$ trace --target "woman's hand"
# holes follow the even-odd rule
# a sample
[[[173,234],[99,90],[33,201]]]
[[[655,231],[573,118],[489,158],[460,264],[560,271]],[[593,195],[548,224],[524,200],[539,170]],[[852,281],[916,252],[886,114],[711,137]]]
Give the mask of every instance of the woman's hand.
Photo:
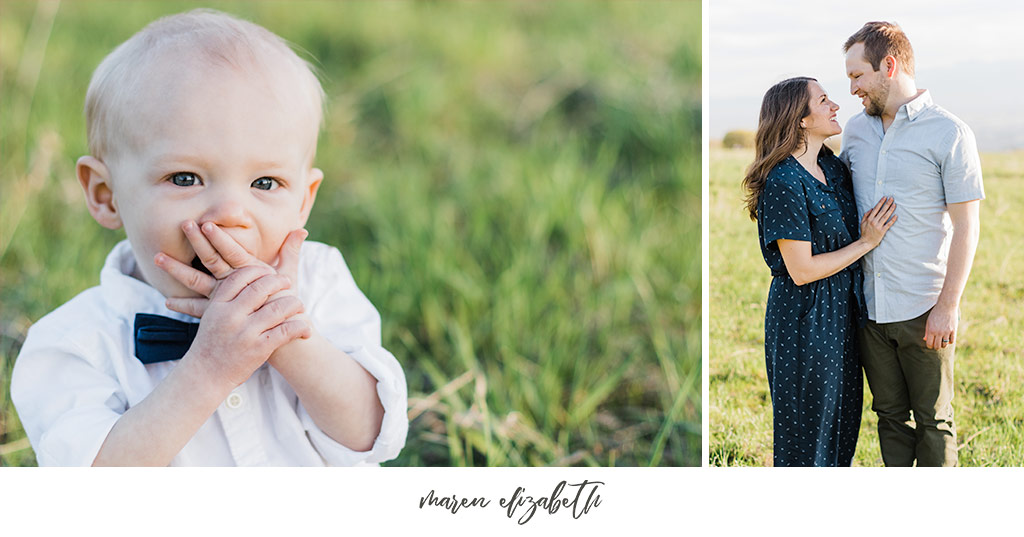
[[[861,223],[861,240],[869,244],[871,248],[876,247],[881,241],[888,230],[890,229],[897,219],[895,212],[896,206],[893,197],[884,197],[869,211],[863,217]]]

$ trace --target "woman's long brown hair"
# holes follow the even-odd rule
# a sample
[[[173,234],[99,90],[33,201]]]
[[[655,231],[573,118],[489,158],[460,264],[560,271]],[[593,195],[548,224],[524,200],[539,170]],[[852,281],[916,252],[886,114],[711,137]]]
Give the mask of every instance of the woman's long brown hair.
[[[816,79],[808,77],[795,77],[777,83],[766,92],[761,105],[758,127],[755,140],[755,159],[748,169],[742,184],[746,192],[745,205],[752,220],[756,220],[758,203],[764,188],[767,176],[771,169],[783,161],[805,143],[799,121],[810,114],[808,84]]]

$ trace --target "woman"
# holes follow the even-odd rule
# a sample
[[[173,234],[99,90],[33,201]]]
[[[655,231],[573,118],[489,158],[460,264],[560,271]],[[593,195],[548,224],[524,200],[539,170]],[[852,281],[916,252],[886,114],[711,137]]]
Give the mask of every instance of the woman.
[[[862,374],[854,330],[865,319],[859,258],[878,245],[896,219],[894,200],[884,197],[859,223],[848,169],[823,142],[842,131],[835,117],[838,108],[814,78],[801,77],[784,80],[768,90],[763,99],[756,139],[756,157],[745,178],[746,206],[752,219],[757,220],[762,254],[773,275],[765,318],[765,349],[773,412],[775,466],[850,466],[859,430],[862,401]]]

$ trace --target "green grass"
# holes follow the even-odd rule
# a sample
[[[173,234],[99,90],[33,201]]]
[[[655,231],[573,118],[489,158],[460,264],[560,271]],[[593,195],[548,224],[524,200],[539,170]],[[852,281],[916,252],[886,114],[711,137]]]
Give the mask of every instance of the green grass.
[[[337,246],[344,254],[358,284],[383,315],[384,345],[401,361],[409,381],[411,426],[407,445],[394,465],[695,465],[700,463],[700,4],[696,2],[591,3],[570,1],[509,3],[409,2],[364,3],[216,2],[212,6],[255,20],[307,51],[320,68],[330,102],[317,159],[326,176],[309,224],[310,238]],[[52,30],[35,2],[0,2],[0,149],[0,305],[0,466],[36,464],[8,396],[9,373],[30,323],[97,282],[105,255],[124,234],[103,229],[90,218],[74,176],[74,159],[87,152],[81,106],[91,72],[106,53],[154,18],[200,5],[187,2],[64,2],[52,17]]]
[[[1024,284],[1018,270],[1024,263],[1024,250],[1019,239],[1024,223],[1024,152],[981,155],[987,199],[981,203],[982,230],[978,252],[963,299],[955,368],[956,391],[954,398],[959,448],[959,464],[966,466],[1024,466],[1024,375],[1024,336],[1018,328],[1024,325]],[[752,151],[712,148],[710,156],[710,337],[709,378],[710,464],[720,466],[763,466],[772,464],[772,420],[763,349],[763,320],[770,277],[758,248],[756,224],[749,220],[742,206],[740,181],[753,156]],[[865,406],[854,466],[881,466],[874,413],[870,409],[870,393],[865,382]]]

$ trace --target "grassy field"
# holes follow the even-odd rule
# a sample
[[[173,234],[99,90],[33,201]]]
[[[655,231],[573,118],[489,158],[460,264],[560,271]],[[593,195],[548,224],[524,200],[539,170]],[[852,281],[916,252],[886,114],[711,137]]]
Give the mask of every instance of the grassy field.
[[[358,284],[383,315],[384,345],[402,362],[409,382],[411,430],[397,465],[700,465],[700,4],[696,2],[570,2],[203,3],[259,22],[306,50],[320,68],[330,103],[317,159],[326,176],[309,224],[310,238],[337,246],[344,253]],[[59,5],[0,1],[0,186],[0,466],[36,464],[8,396],[9,374],[26,330],[37,319],[94,284],[107,252],[124,234],[101,229],[88,214],[73,173],[75,159],[86,152],[82,103],[91,72],[106,53],[154,18],[201,5],[187,2],[66,2]]]
[[[1019,236],[1024,224],[1024,152],[982,155],[986,197],[981,206],[982,231],[979,248],[963,300],[955,369],[956,390],[954,399],[961,466],[1024,466],[1024,370],[1024,336],[1019,328],[1024,325],[1024,281],[1019,272],[1024,263],[1024,251]],[[710,464],[720,466],[770,466],[772,462],[772,426],[771,405],[765,371],[763,322],[770,277],[757,244],[757,228],[742,208],[740,181],[753,156],[753,151],[712,148],[710,160],[710,334],[709,379]],[[865,405],[854,466],[881,466],[875,416],[870,410],[870,395],[865,381]]]

